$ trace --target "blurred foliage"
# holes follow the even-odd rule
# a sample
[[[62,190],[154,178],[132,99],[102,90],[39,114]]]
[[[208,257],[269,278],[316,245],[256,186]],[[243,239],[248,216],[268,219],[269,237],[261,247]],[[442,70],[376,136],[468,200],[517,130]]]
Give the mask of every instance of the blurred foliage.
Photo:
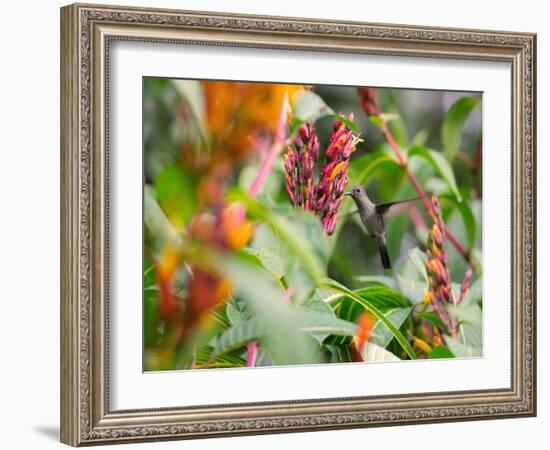
[[[362,110],[355,87],[306,86],[145,78],[143,85],[144,204],[143,318],[145,370],[234,367],[479,356],[482,352],[482,270],[481,95],[473,93],[377,88],[382,114],[368,117]],[[428,236],[432,236],[434,219],[422,206],[387,222],[388,247],[394,268],[383,271],[375,240],[368,236],[349,197],[338,203],[336,230],[329,236],[314,212],[292,207],[286,191],[283,157],[304,123],[314,124],[322,151],[313,171],[320,176],[324,150],[329,147],[335,121],[353,133],[355,149],[345,167],[332,172],[346,171],[347,186],[366,185],[371,199],[380,203],[416,197],[406,171],[410,172],[426,192],[440,198],[442,220],[471,257],[469,262],[448,240],[444,245],[454,301],[444,308],[458,332],[457,340],[429,300],[430,282]],[[401,164],[380,129],[386,125],[406,159],[406,166]],[[475,269],[468,280],[464,278],[471,264]]]

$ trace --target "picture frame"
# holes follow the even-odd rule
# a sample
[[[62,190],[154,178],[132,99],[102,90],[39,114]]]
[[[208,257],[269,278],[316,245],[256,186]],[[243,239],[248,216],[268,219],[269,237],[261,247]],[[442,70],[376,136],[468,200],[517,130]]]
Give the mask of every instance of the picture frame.
[[[346,22],[313,19],[75,4],[61,8],[61,441],[73,446],[173,439],[185,439],[269,433],[290,432],[534,416],[536,409],[536,34],[524,33]],[[114,410],[110,404],[112,393],[110,369],[109,287],[113,280],[109,265],[111,246],[109,230],[110,205],[109,192],[113,174],[109,162],[110,113],[109,109],[111,45],[118,41],[190,46],[199,45],[344,55],[378,55],[443,61],[502,62],[510,65],[511,118],[509,123],[511,135],[510,232],[511,257],[510,278],[510,387],[503,388],[327,398],[296,399],[234,403]]]

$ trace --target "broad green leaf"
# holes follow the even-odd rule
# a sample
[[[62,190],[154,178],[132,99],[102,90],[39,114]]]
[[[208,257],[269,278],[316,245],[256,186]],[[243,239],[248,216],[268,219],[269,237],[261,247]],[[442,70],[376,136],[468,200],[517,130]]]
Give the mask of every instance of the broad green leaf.
[[[447,344],[451,352],[458,358],[463,357],[478,357],[482,356],[482,349],[475,347],[466,345],[459,342],[451,341],[453,340],[449,339]]]
[[[144,185],[144,205],[143,209],[145,234],[151,237],[151,243],[157,252],[166,246],[178,247],[180,241],[177,232],[164,213],[157,202],[154,191],[150,185]]]
[[[299,90],[292,96],[291,101],[290,100],[293,117],[301,122],[309,122],[314,121],[323,116],[334,114],[334,112],[324,101],[319,95],[311,91]]]
[[[144,256],[143,267],[144,265],[143,286],[144,289],[149,288],[155,285],[156,285],[155,266],[148,261]]]
[[[409,259],[418,272],[427,283],[428,279],[426,265],[427,267],[427,258],[426,254],[417,247],[415,247],[409,250],[408,255]]]
[[[275,277],[280,278],[284,276],[285,272],[284,264],[279,249],[274,248],[270,247],[261,247],[259,248],[250,248],[250,253],[258,257],[258,258],[265,269],[272,273]]]
[[[423,280],[402,276],[398,274],[396,277],[399,286],[399,290],[409,299],[416,304],[421,303],[425,298],[427,287],[427,282]]]
[[[469,204],[465,202],[456,203],[457,208],[461,215],[463,220],[466,233],[467,237],[468,247],[471,250],[474,245],[476,240],[477,232],[476,225],[476,221]]]
[[[453,305],[449,305],[448,310],[452,317],[461,323],[467,323],[472,325],[481,326],[482,320],[482,313],[481,309],[478,304],[474,303],[464,304],[462,303],[455,306]]]
[[[359,185],[361,184],[366,185],[371,176],[373,175],[376,169],[385,164],[389,164],[398,167],[399,165],[397,161],[394,157],[383,151],[379,151],[374,153],[370,153],[352,160],[349,167],[350,186],[353,185]]]
[[[482,334],[482,329],[480,325],[475,325],[466,323],[459,325],[458,334],[458,340],[456,341],[449,337],[446,338],[447,345],[456,357],[477,357],[482,356],[482,347],[483,343]]]
[[[246,367],[246,361],[242,358],[236,355],[229,354],[216,357],[213,356],[213,347],[209,346],[205,346],[195,353],[195,366],[203,368],[221,368]]]
[[[325,345],[325,348],[329,351],[331,356],[330,361],[332,363],[346,363],[353,362],[353,359],[350,345],[332,345],[328,344],[330,345]]]
[[[383,348],[385,348],[390,343],[394,336],[391,332],[381,321],[376,323],[369,341]],[[410,315],[414,307],[410,307],[408,308],[401,308],[388,311],[385,315],[388,320],[399,330],[405,321]]]
[[[448,161],[440,152],[420,146],[414,146],[409,149],[408,154],[409,158],[416,157],[422,158],[430,164],[433,168],[447,183],[458,201],[462,201],[462,198],[458,189],[455,178],[454,173],[450,164]]]
[[[373,305],[372,299],[364,298],[334,280],[328,279],[324,279],[318,286],[327,289],[331,289],[344,295],[350,298],[354,301],[363,306],[366,310],[370,312],[388,328],[399,343],[411,359],[416,359],[417,357],[413,349],[407,339],[403,335],[385,316],[380,310]],[[373,290],[378,288],[369,288]]]
[[[459,325],[459,340],[462,344],[470,346],[476,348],[481,349],[483,345],[482,330],[481,324],[464,323]]]
[[[296,314],[297,318],[296,322],[297,328],[301,333],[307,334],[312,336],[319,335],[338,335],[351,336],[355,334],[357,330],[357,325],[353,323],[316,311],[298,311]],[[259,340],[261,341],[265,338],[269,338],[268,333],[262,329],[261,323],[256,319],[249,319],[249,320],[239,323],[231,327],[220,335],[213,352],[214,357],[227,353],[244,346],[251,341]]]
[[[205,102],[203,92],[200,81],[196,80],[179,80],[173,79],[172,83],[176,89],[181,98],[185,100],[189,106],[199,127],[203,139],[206,139],[207,134],[204,123],[205,109]]]
[[[299,318],[299,330],[312,334],[329,334],[347,336],[352,336],[356,334],[357,330],[357,324],[323,313],[316,311],[301,311],[298,316]]]
[[[475,280],[470,286],[468,292],[463,300],[462,299],[461,305],[465,305],[476,304],[481,301],[483,292],[483,284],[481,276]]]
[[[394,278],[386,276],[380,276],[372,275],[370,276],[358,276],[354,277],[355,280],[363,283],[367,283],[367,285],[383,285],[388,287],[394,290],[398,290],[398,283]]]
[[[145,346],[150,346],[154,345],[158,337],[157,324],[159,305],[158,298],[158,294],[156,290],[144,290],[143,302],[144,300],[143,308],[144,324],[143,322],[144,342]]]
[[[455,356],[448,348],[441,346],[435,346],[428,355],[428,359],[439,359],[454,358]]]
[[[392,353],[377,345],[372,343],[367,343],[369,344],[365,345],[361,352],[362,357],[364,362],[390,362],[399,361],[400,359]]]
[[[398,308],[406,308],[412,305],[411,303],[401,292],[382,285],[375,285],[358,289],[352,292],[357,295],[366,299],[376,308],[383,311]],[[330,298],[330,303],[333,304],[337,301],[347,297],[346,293],[340,290],[336,290],[332,287],[326,287],[326,289],[337,292],[339,294]],[[340,285],[337,281],[331,280],[338,285]],[[326,279],[323,283],[327,283]]]
[[[448,111],[443,121],[441,132],[441,137],[444,153],[451,161],[459,150],[463,128],[467,119],[474,108],[480,104],[480,99],[473,97],[462,97],[453,104]]]
[[[419,319],[425,320],[435,325],[441,330],[445,330],[447,328],[446,327],[439,316],[433,312],[431,311],[426,311],[424,312],[417,312],[416,315]]]
[[[284,177],[279,175],[275,169],[273,175],[266,178],[257,196],[259,201],[273,207],[276,203],[276,199],[281,189]],[[245,192],[248,192],[256,179],[259,171],[259,163],[245,166],[239,173],[238,182],[238,187]]]
[[[309,276],[313,282],[324,276],[326,261],[328,257],[327,244],[320,223],[314,216],[302,211],[295,211],[291,220],[285,216],[275,213],[240,190],[233,190],[228,194],[229,198],[243,203],[246,207],[248,214],[255,218],[269,224],[279,241],[287,247],[291,261],[299,263],[299,269]],[[292,286],[294,291],[301,286]],[[286,276],[295,274],[287,271]]]
[[[246,345],[250,341],[258,340],[264,333],[259,322],[251,319],[231,327],[220,335],[217,340],[216,345],[213,350],[212,355],[215,359],[219,356],[232,351]]]
[[[306,364],[319,362],[320,356],[318,346],[313,345],[312,339],[305,333],[300,330],[299,316],[295,308],[283,302],[283,291],[271,274],[264,269],[252,262],[243,253],[237,256],[225,255],[209,255],[208,260],[217,270],[232,281],[234,285],[234,296],[245,301],[248,307],[254,314],[254,321],[258,323],[257,328],[245,330],[248,333],[236,333],[236,336],[228,336],[226,342],[232,343],[231,347],[250,339],[261,336],[262,345],[266,348],[273,363],[277,365],[298,364]]]
[[[250,318],[250,314],[246,307],[245,303],[241,301],[235,299],[227,304],[226,309],[226,314],[229,321],[233,326],[239,325],[245,322]]]
[[[320,289],[316,289],[314,295],[303,304],[301,308],[302,311],[313,311],[335,317],[334,311],[331,307],[323,298],[317,295],[322,295],[322,292],[326,292],[330,295],[333,293],[329,291],[324,291]]]
[[[184,226],[194,214],[196,210],[198,202],[196,194],[196,183],[194,177],[190,174],[181,165],[167,166],[155,179],[155,190],[158,202],[164,212],[170,221],[175,227],[180,228]]]

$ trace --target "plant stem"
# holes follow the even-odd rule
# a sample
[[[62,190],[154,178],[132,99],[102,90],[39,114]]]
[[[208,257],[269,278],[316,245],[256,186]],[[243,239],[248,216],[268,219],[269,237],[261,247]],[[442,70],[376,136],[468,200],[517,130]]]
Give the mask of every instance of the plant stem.
[[[274,166],[275,161],[282,151],[286,142],[285,138],[288,108],[288,100],[285,94],[276,127],[274,140],[268,153],[262,162],[258,173],[249,191],[250,197],[256,197],[264,184],[268,176],[271,172]]]
[[[249,342],[247,345],[247,355],[246,366],[249,367],[254,367],[255,365],[256,360],[259,348],[259,344],[258,343],[254,341],[255,342]]]

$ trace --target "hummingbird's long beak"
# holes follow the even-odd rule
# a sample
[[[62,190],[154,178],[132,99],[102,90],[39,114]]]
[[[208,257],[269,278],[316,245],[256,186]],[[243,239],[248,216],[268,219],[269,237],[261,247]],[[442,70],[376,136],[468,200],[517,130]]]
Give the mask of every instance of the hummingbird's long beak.
[[[347,192],[346,193],[345,191],[344,196],[351,196],[351,192],[349,191]]]

